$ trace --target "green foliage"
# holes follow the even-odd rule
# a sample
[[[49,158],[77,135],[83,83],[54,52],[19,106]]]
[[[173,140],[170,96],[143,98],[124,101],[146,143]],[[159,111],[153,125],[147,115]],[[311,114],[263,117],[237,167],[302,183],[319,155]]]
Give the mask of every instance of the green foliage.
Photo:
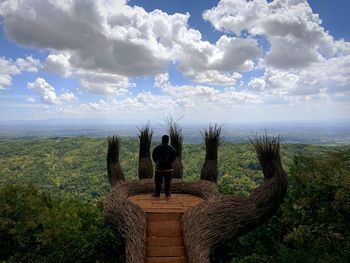
[[[105,139],[75,137],[62,138],[0,140],[0,262],[114,262],[121,261],[122,246],[119,238],[103,218],[100,200],[109,189],[106,165],[107,143]],[[350,258],[350,195],[350,146],[326,146],[286,144],[281,146],[282,163],[289,176],[289,189],[282,206],[277,215],[270,219],[268,223],[236,241],[229,242],[219,249],[221,259],[215,258],[213,262],[227,262],[232,258],[234,263],[263,262],[345,262]],[[219,178],[218,185],[220,191],[226,194],[247,196],[264,179],[252,145],[247,143],[240,144],[222,143],[218,153]],[[183,144],[182,158],[184,167],[184,179],[188,181],[198,180],[205,155],[205,145],[201,144]],[[138,156],[139,146],[138,140],[121,138],[120,163],[127,180],[137,179]],[[19,186],[34,183],[37,188]],[[153,142],[152,148],[159,142]],[[11,186],[14,182],[18,186]]]
[[[87,199],[97,199],[104,196],[109,190],[106,162],[108,144],[106,139],[102,139],[82,137],[67,138],[18,139],[10,140],[0,140],[0,185],[7,183],[33,183],[40,189],[46,190],[54,197],[74,197]],[[255,152],[251,144],[247,143],[241,144],[222,143],[218,152],[219,187],[226,187],[225,182],[221,177],[227,178],[238,186],[242,195],[247,195],[263,178]],[[120,142],[120,163],[126,180],[138,180],[139,140],[121,137]],[[188,181],[198,180],[205,156],[205,144],[183,144],[182,159],[184,169],[183,178]],[[288,145],[281,146],[282,160],[284,167],[288,169],[293,163],[293,156],[301,154],[312,155],[329,151],[337,152],[341,147],[330,147],[307,145]],[[160,142],[153,141],[151,149]]]
[[[0,261],[13,262],[122,262],[123,248],[121,244],[120,238],[112,227],[108,225],[103,216],[102,211],[102,205],[100,202],[92,203],[88,203],[77,200],[52,200],[50,196],[44,192],[39,192],[35,187],[31,186],[5,185],[0,190]]]
[[[266,224],[238,240],[225,244],[224,248],[217,249],[227,252],[226,258],[235,257],[231,262],[306,262],[347,262],[350,256],[350,148],[342,148],[336,154],[333,150],[327,154],[308,156],[303,155],[295,156],[294,163],[289,170],[289,190],[280,211]],[[220,188],[230,194],[235,191]]]

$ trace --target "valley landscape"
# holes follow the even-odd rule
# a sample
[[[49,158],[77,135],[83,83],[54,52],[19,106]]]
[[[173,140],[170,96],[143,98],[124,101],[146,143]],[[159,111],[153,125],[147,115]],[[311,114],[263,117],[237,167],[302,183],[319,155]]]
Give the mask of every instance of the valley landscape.
[[[39,262],[41,257],[53,263],[57,254],[64,261],[108,262],[122,262],[124,253],[122,239],[105,221],[102,214],[102,204],[106,194],[110,189],[106,168],[107,140],[101,136],[92,137],[85,134],[73,136],[53,136],[47,136],[7,136],[0,140],[0,164],[1,204],[0,219],[2,223],[0,239],[3,246],[1,257],[10,261],[32,261]],[[282,142],[281,151],[283,165],[289,176],[289,190],[279,213],[270,220],[267,226],[261,227],[244,237],[226,244],[213,254],[214,262],[231,259],[235,262],[256,262],[261,259],[270,262],[296,262],[306,257],[310,262],[325,260],[324,262],[343,262],[349,256],[349,223],[348,219],[350,186],[349,175],[350,145],[343,141],[338,145],[331,141],[326,144],[294,143]],[[263,177],[261,169],[252,145],[247,140],[240,142],[229,142],[242,140],[242,137],[226,137],[218,151],[219,177],[218,187],[222,193],[230,195],[246,196],[261,183]],[[205,148],[202,137],[194,134],[183,146],[184,181],[198,181],[205,154]],[[121,142],[120,163],[127,180],[138,180],[137,174],[139,141],[129,134],[120,137]],[[91,250],[89,258],[85,257],[85,249]],[[158,143],[156,137],[152,144],[152,148]],[[303,136],[299,140],[308,141],[307,136]],[[86,227],[94,228],[87,234]],[[51,237],[50,245],[46,243],[49,236]],[[67,246],[60,242],[63,237]],[[79,251],[71,254],[74,247]],[[235,132],[226,131],[227,135]]]
[[[204,1],[168,0],[0,0],[0,263],[58,263],[62,262],[105,263],[344,263],[350,260],[350,17],[350,0],[208,0]],[[173,196],[152,196],[155,177],[167,180],[172,176]],[[167,133],[174,148],[159,154],[156,164],[152,159],[152,151]]]

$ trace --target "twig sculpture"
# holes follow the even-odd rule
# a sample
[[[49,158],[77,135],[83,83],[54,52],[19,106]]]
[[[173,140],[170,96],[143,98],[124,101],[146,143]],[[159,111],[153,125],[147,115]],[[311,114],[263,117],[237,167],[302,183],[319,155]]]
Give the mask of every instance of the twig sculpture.
[[[153,133],[153,131],[148,124],[144,128],[140,129],[139,130],[139,136],[138,134],[139,140],[139,160],[138,173],[139,179],[151,179],[153,176],[153,164],[151,158],[150,150]]]
[[[109,182],[111,186],[112,187],[116,185],[118,181],[123,180],[124,180],[124,175],[122,171],[121,167],[119,163],[119,152],[120,148],[119,139],[117,136],[118,135],[114,135],[108,138],[107,164],[107,170],[108,174]]]
[[[209,263],[210,252],[227,240],[232,240],[249,232],[265,222],[274,215],[281,203],[287,190],[287,177],[281,163],[279,138],[264,136],[251,139],[264,174],[264,182],[247,197],[225,196],[219,193],[217,189],[215,176],[208,176],[196,182],[184,182],[175,178],[172,185],[172,193],[186,193],[201,197],[204,201],[186,211],[182,218],[183,235],[187,256],[187,262],[194,263]],[[113,171],[112,176],[113,180],[110,179],[112,190],[107,194],[103,212],[111,224],[115,225],[125,240],[126,262],[131,263],[144,263],[146,254],[145,250],[146,230],[146,215],[140,207],[128,200],[128,196],[144,193],[152,193],[154,189],[153,181],[149,179],[144,179],[137,182],[125,182],[121,169],[111,169],[116,165],[112,162],[106,162],[112,167],[108,167],[108,172]],[[218,132],[217,127],[211,127],[213,132]],[[118,147],[119,144],[112,144]],[[215,157],[218,153],[213,153]]]
[[[206,153],[205,160],[202,167],[201,172],[201,180],[206,180],[211,181],[215,183],[217,183],[218,179],[218,161],[217,163],[218,155],[218,148],[220,145],[222,141],[222,135],[221,137],[222,128],[217,126],[217,124],[213,125],[215,126],[209,125],[209,129],[206,129],[202,135],[204,139],[206,147]]]
[[[262,184],[251,193],[249,197],[245,198],[233,196],[225,196],[205,202],[203,202],[187,211],[182,218],[184,239],[185,246],[188,252],[187,257],[189,263],[209,263],[209,256],[211,251],[217,246],[228,240],[237,238],[251,231],[268,220],[277,210],[283,199],[287,189],[287,178],[281,163],[280,154],[279,139],[266,136],[259,138],[257,137],[252,140],[254,146],[264,175],[264,180]]]
[[[183,175],[182,154],[183,137],[182,133],[182,129],[178,123],[178,122],[173,120],[171,117],[167,122],[168,133],[169,133],[171,145],[175,148],[176,152],[176,158],[172,165],[173,169],[172,177],[181,179]]]

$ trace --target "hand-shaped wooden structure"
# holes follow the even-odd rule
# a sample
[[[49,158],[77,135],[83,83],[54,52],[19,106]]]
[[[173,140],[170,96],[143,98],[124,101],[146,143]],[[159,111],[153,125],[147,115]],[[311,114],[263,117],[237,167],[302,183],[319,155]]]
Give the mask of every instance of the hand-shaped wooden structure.
[[[226,241],[237,238],[251,231],[274,215],[282,201],[287,189],[287,177],[281,164],[279,139],[266,136],[251,139],[264,175],[264,181],[248,197],[226,196],[217,191],[217,151],[221,140],[220,133],[220,128],[211,126],[204,133],[207,153],[201,173],[201,180],[194,182],[185,182],[179,179],[174,179],[171,187],[172,193],[183,193],[200,197],[205,200],[186,211],[182,217],[183,240],[185,247],[187,262],[194,263],[210,263],[209,256],[212,251]],[[109,178],[111,185],[111,191],[107,195],[104,207],[104,213],[110,223],[116,227],[125,240],[126,262],[131,263],[144,263],[146,258],[146,214],[141,207],[130,201],[127,197],[147,193],[151,194],[154,190],[154,184],[152,179],[142,179],[147,172],[139,170],[139,181],[133,182],[125,181],[119,163],[119,139],[115,136],[109,139],[107,162]],[[176,174],[182,174],[182,164],[176,163],[181,171]],[[141,133],[140,139],[145,135]],[[148,135],[152,133],[148,129]],[[182,129],[178,129],[179,134]]]

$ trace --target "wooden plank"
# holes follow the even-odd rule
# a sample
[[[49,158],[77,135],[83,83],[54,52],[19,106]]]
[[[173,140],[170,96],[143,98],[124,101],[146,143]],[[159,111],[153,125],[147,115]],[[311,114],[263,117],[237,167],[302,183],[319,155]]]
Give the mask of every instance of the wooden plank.
[[[146,250],[146,256],[149,257],[183,257],[185,252],[184,253],[184,248],[183,246],[179,246],[171,247],[167,246],[169,247],[147,247]]]
[[[147,236],[146,247],[146,255],[147,253],[146,263],[186,263],[185,252],[183,244],[182,230],[180,221],[182,216],[185,211],[203,201],[203,199],[189,194],[175,194],[173,193],[171,198],[167,201],[163,193],[159,198],[152,197],[151,194],[141,194],[129,197],[129,200],[142,208],[146,212],[147,220],[147,227],[146,232]]]
[[[150,206],[148,205],[155,206],[170,206],[168,207],[175,206],[187,206],[189,205],[194,206],[200,203],[201,202],[165,202],[167,201],[163,202],[145,201],[140,202],[134,203],[140,206]]]
[[[179,246],[183,246],[183,238],[181,237],[148,237],[147,240],[147,247],[156,247]]]
[[[147,263],[186,263],[186,261],[185,257],[147,257],[146,262]]]
[[[181,209],[185,208],[181,205],[175,204],[156,204],[151,206],[153,207],[151,208],[157,208],[164,209],[162,208],[173,209]]]
[[[136,201],[148,200],[159,201],[166,201],[166,197],[163,195],[162,195],[158,198],[150,196],[152,195],[150,194],[143,194],[139,195],[130,196],[129,199],[129,200]],[[202,201],[203,199],[199,197],[191,195],[183,194],[172,194],[171,196],[171,200],[176,201],[186,201],[184,200],[193,201]]]
[[[147,219],[147,223],[150,222],[168,221],[178,221],[181,219],[182,215],[182,213],[146,213]]]
[[[182,235],[182,231],[181,227],[180,222],[172,221],[165,221],[161,223],[155,222],[151,222],[147,224],[147,228],[146,233],[147,233],[147,237],[181,237]]]
[[[147,213],[183,213],[185,210],[183,208],[179,209],[178,208],[176,209],[174,208],[170,209],[164,208],[166,209],[156,208],[148,208],[144,210]]]

